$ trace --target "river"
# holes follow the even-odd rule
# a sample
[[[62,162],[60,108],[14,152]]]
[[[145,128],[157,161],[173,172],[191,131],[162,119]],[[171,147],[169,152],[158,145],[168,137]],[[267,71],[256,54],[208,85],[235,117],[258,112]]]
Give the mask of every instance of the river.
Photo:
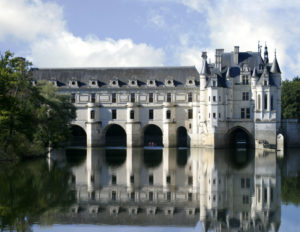
[[[2,231],[164,231],[299,231],[300,199],[300,149],[287,149],[283,158],[271,151],[237,149],[233,150],[221,150],[198,148],[185,149],[152,147],[146,148],[80,148],[52,151],[48,160],[35,160],[23,162],[16,165],[1,166],[0,175],[0,222]]]

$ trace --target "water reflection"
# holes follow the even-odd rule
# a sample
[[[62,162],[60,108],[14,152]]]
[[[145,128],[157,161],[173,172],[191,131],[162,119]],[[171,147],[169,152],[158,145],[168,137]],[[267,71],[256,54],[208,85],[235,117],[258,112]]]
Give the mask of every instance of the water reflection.
[[[86,148],[86,161],[72,168],[74,189],[76,190],[77,201],[66,214],[61,215],[57,220],[61,223],[66,220],[76,223],[128,225],[173,225],[194,227],[200,220],[203,230],[226,231],[238,230],[249,231],[277,231],[280,225],[281,210],[280,185],[280,174],[276,161],[276,153],[258,151],[238,150],[233,153],[227,150],[199,149],[174,149],[170,148],[156,149],[127,148],[126,150],[110,150],[102,148]]]
[[[200,225],[199,231],[278,231],[281,223],[281,196],[286,204],[300,205],[300,163],[299,150],[292,151],[282,159],[277,159],[276,153],[258,150],[252,151],[240,149],[233,152],[229,150],[197,149],[181,149],[171,148],[153,149],[131,148],[123,149],[88,148],[51,151],[48,163],[41,161],[33,161],[21,163],[15,166],[0,167],[0,229],[23,231],[30,231],[32,224],[50,225],[55,224],[91,224],[165,226],[187,227],[194,228]]]
[[[49,170],[46,162],[39,160],[40,161],[26,162],[15,165],[0,166],[0,231],[6,229],[10,231],[16,230],[19,231],[30,231],[31,225],[36,222],[37,218],[43,224],[52,224],[51,217],[47,217],[49,212],[56,213],[62,212],[76,202],[74,193],[70,188],[69,179],[70,181],[71,173],[66,169],[63,170],[55,165],[54,164],[49,172]]]

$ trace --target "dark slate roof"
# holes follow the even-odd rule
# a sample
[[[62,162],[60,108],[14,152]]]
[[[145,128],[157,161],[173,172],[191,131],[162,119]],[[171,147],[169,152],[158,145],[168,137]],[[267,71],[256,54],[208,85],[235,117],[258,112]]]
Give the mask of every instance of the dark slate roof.
[[[237,76],[240,74],[240,70],[239,66],[243,65],[244,64],[248,64],[251,70],[253,70],[255,66],[258,70],[260,64],[261,66],[263,63],[260,53],[256,52],[239,52],[238,65],[234,64],[234,53],[232,52],[229,53],[223,53],[222,56],[222,70],[225,69],[227,70],[228,67],[230,67],[230,76],[233,77]]]
[[[278,64],[276,56],[275,57],[270,71],[273,73],[281,73],[281,71]]]
[[[269,81],[269,85],[274,86],[275,84],[274,80],[271,73],[270,72],[271,67],[270,66],[266,66],[264,69],[263,73],[261,74],[260,78],[257,83],[259,85],[264,85],[264,80],[263,76],[266,75],[268,76]]]
[[[58,81],[58,85],[62,87],[67,86],[70,80],[74,80],[78,81],[80,87],[85,87],[89,85],[89,80],[96,80],[100,84],[100,88],[105,87],[109,84],[110,80],[119,80],[121,86],[127,86],[128,80],[138,80],[139,85],[145,85],[146,87],[147,80],[155,80],[158,86],[164,85],[166,79],[174,80],[174,86],[181,86],[185,85],[188,78],[191,78],[195,80],[198,85],[199,81],[199,74],[197,70],[194,66],[179,66],[177,67],[144,67],[122,68],[43,68],[39,69],[39,68],[32,69],[33,75],[33,79],[38,81],[43,80],[54,80]]]

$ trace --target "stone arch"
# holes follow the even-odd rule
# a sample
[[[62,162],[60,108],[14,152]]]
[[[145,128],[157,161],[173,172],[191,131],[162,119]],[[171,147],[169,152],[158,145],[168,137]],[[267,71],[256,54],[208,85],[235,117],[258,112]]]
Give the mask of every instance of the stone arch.
[[[240,126],[237,126],[232,128],[227,132],[226,137],[227,145],[231,148],[249,148],[254,146],[254,142],[253,135],[246,129],[245,128]]]
[[[104,128],[102,133],[103,135],[104,141],[104,145],[107,146],[117,146],[126,147],[127,138],[126,131],[121,125],[115,124],[109,124]]]
[[[188,145],[188,136],[187,129],[185,127],[181,126],[179,127],[178,127],[176,132],[177,140],[177,147],[187,147]]]
[[[70,127],[71,133],[71,143],[70,141],[71,146],[86,146],[87,144],[87,135],[85,129],[81,126],[76,124],[72,124]]]
[[[144,146],[163,146],[163,133],[160,127],[154,124],[147,124],[143,129],[143,133],[144,143],[143,141]]]

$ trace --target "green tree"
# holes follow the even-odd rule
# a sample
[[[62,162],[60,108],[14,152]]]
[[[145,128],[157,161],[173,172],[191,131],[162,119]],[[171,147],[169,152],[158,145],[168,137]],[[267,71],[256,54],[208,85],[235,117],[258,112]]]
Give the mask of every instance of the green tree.
[[[292,81],[288,80],[283,81],[282,84],[282,116],[287,119],[290,118],[297,118],[300,122],[300,79],[299,77],[295,77]]]
[[[75,108],[70,102],[69,96],[60,95],[55,87],[47,83],[41,83],[36,86],[32,86],[31,73],[30,69],[31,63],[20,57],[13,57],[13,54],[7,51],[0,59],[0,156],[11,159],[28,155],[40,154],[44,153],[49,145],[54,147],[59,145],[63,141],[68,140],[69,130],[69,123],[76,117]]]

